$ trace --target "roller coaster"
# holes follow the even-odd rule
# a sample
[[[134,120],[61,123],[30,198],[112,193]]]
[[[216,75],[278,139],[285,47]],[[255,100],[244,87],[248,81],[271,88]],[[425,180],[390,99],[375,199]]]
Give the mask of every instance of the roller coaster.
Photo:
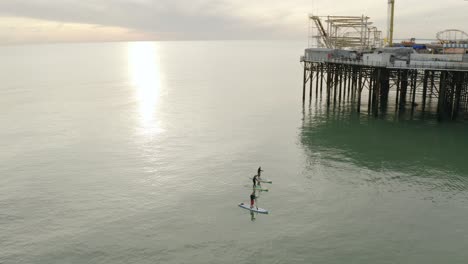
[[[455,29],[449,29],[438,32],[435,37],[441,42],[439,43],[468,43],[468,34],[465,32],[461,30]]]

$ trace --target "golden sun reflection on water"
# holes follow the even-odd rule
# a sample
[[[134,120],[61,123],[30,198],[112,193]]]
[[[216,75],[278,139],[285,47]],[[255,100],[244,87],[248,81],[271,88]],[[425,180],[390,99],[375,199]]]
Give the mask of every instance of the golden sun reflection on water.
[[[146,132],[161,132],[160,122],[156,119],[158,103],[160,99],[161,87],[161,83],[159,63],[158,50],[157,44],[150,42],[133,42],[128,44],[128,54],[129,72],[132,85],[135,89],[135,97],[137,101],[139,118],[141,125]]]

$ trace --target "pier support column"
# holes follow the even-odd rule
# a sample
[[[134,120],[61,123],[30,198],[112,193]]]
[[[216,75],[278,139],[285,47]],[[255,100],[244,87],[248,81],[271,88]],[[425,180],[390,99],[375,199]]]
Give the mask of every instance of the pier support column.
[[[441,120],[446,118],[446,99],[447,79],[446,81],[447,72],[443,70],[440,74],[440,81],[438,99],[438,105],[437,109],[438,115],[438,119]]]
[[[343,70],[343,75],[344,73],[343,80],[344,78],[343,91],[343,101],[346,101],[346,92],[348,81],[348,66],[345,66]]]
[[[339,92],[338,96],[339,96],[338,100],[338,104],[341,105],[342,93],[343,89],[342,91],[343,83],[343,67],[340,67],[339,76]]]
[[[411,93],[412,97],[411,102],[411,111],[412,115],[414,113],[414,109],[416,105],[415,102],[415,97],[417,85],[417,80],[418,74],[417,70],[414,70],[414,71],[411,78]]]
[[[302,102],[304,105],[305,101],[306,86],[307,80],[307,62],[304,62],[304,66],[303,79],[303,87]]]
[[[406,99],[408,83],[408,70],[402,70],[401,75],[401,84],[400,93],[399,108],[400,112],[404,112],[405,110]]]
[[[327,64],[326,84],[327,94],[327,107],[331,106],[330,105],[330,100],[331,84],[331,80],[333,77],[333,73],[332,75],[330,64]]]
[[[309,80],[310,84],[309,91],[309,105],[311,102],[312,98],[313,82],[314,71],[314,67],[313,63],[310,63]]]
[[[348,82],[347,86],[348,84],[347,100],[349,101],[351,97],[351,89],[352,83],[351,85],[352,79],[352,68],[350,65],[348,68]]]
[[[422,110],[424,113],[426,105],[427,88],[429,71],[425,70],[424,72],[423,81],[423,91],[422,106]]]
[[[373,89],[372,98],[372,112],[375,118],[378,116],[380,100],[381,96],[382,75],[382,68],[376,68],[374,71]]]
[[[457,118],[459,111],[460,107],[460,103],[462,91],[463,76],[463,72],[456,72],[455,75],[455,81],[454,86],[455,92],[454,90],[455,95],[455,99],[454,106],[453,106],[451,119],[454,120]]]
[[[362,76],[361,74],[362,68],[358,68],[357,71],[356,75],[357,81],[357,94],[358,98],[357,109],[358,114],[360,112],[361,102],[361,95],[363,87],[362,86]]]
[[[368,96],[368,113],[370,113],[372,109],[373,96],[374,90],[374,71],[372,68],[370,74],[369,72],[369,76],[368,91],[369,91]]]
[[[385,68],[381,68],[380,71],[380,78],[379,76],[380,82],[380,111],[385,114],[388,105],[388,101],[390,85],[389,80],[389,70]]]
[[[351,100],[355,100],[357,93],[357,89],[358,83],[357,85],[358,79],[358,71],[357,67],[353,67],[352,80],[352,93]]]
[[[339,73],[336,65],[334,65],[334,84],[333,82],[334,90],[334,95],[333,93],[334,97],[333,100],[334,106],[336,106],[337,96],[337,92],[339,76],[338,75]]]
[[[430,92],[429,97],[431,100],[434,94],[434,88],[435,84],[434,79],[435,71],[431,71],[430,78],[431,81],[430,84],[431,82],[430,87]]]
[[[320,81],[320,98],[322,98],[322,90],[323,86],[324,72],[324,65],[325,64],[321,63],[320,68],[320,76],[321,74]]]
[[[396,88],[395,105],[395,112],[399,111],[398,110],[400,91],[400,77],[401,73],[399,69],[397,72]]]
[[[315,94],[315,100],[317,103],[318,99],[318,95],[319,83],[320,73],[319,64],[317,64],[316,67],[316,77]]]

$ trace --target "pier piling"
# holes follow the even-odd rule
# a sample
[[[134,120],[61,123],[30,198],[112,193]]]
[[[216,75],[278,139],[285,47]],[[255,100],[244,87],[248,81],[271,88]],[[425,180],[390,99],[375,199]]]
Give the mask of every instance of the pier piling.
[[[325,92],[327,108],[332,106],[350,105],[356,112],[361,112],[361,106],[363,93],[367,99],[367,113],[375,116],[384,115],[388,108],[390,95],[394,96],[395,110],[398,114],[404,114],[408,106],[407,101],[409,100],[412,115],[418,109],[422,112],[426,112],[431,105],[432,97],[437,99],[437,112],[439,119],[448,119],[453,120],[460,116],[460,112],[466,112],[468,108],[468,70],[445,69],[411,68],[407,67],[393,68],[333,61],[304,61],[303,84],[302,99],[304,104],[306,99],[306,89],[309,88],[309,103],[313,100],[313,91],[315,85],[315,98],[316,102],[322,99],[323,92]]]

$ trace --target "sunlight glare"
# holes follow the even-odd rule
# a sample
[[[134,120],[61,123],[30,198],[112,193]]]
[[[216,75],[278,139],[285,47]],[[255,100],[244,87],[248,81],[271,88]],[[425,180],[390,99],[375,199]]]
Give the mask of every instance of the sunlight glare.
[[[128,57],[131,82],[135,89],[135,96],[139,106],[139,115],[142,125],[145,129],[149,129],[155,132],[160,132],[160,127],[155,117],[157,106],[159,100],[161,89],[160,71],[158,63],[158,54],[156,44],[152,42],[133,42],[128,44]]]

